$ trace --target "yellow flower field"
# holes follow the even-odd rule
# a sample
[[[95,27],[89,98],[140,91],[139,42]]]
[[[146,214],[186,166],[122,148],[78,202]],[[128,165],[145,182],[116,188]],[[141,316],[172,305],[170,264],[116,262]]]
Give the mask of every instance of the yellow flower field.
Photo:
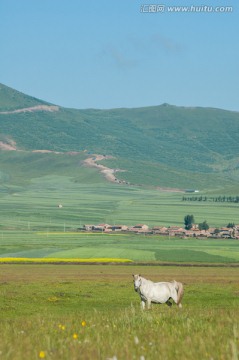
[[[133,261],[129,259],[111,258],[88,258],[84,259],[76,258],[68,258],[70,259],[62,258],[23,258],[7,257],[5,258],[0,258],[0,263],[126,263],[131,262]]]

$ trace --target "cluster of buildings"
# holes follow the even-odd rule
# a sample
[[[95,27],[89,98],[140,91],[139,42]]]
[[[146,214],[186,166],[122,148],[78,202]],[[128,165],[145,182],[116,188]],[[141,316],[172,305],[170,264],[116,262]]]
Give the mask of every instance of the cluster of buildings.
[[[204,238],[232,238],[239,239],[239,225],[236,225],[232,228],[223,227],[221,228],[210,228],[207,230],[199,230],[198,225],[194,224],[190,230],[187,230],[182,227],[176,226],[171,226],[167,227],[163,226],[155,226],[151,228],[145,224],[138,224],[133,226],[121,225],[117,225],[101,224],[95,225],[91,224],[89,225],[85,225],[78,230],[89,232],[95,232],[110,233],[114,232],[131,233],[149,235],[159,235],[171,237],[177,236],[183,238],[189,237]]]

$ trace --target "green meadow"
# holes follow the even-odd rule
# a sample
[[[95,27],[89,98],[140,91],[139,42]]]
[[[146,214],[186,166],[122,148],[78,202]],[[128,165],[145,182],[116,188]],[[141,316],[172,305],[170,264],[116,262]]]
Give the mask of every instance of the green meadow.
[[[82,160],[86,157],[83,153],[79,155],[2,152],[0,161],[1,165],[0,200],[0,257],[29,258],[63,258],[67,259],[114,258],[148,262],[179,262],[232,263],[239,262],[238,249],[238,240],[209,240],[162,238],[164,237],[124,234],[93,234],[81,233],[77,230],[85,224],[97,224],[101,223],[134,225],[138,223],[143,223],[151,226],[162,225],[166,226],[175,225],[183,226],[183,219],[186,214],[193,214],[197,223],[206,220],[210,226],[224,227],[230,222],[239,223],[238,215],[239,203],[218,203],[207,201],[186,202],[182,200],[184,193],[161,191],[152,187],[130,186],[106,182],[102,175],[94,169],[83,167]],[[217,191],[211,192],[204,191],[199,194],[205,196],[215,195]],[[61,204],[62,208],[57,207]]]
[[[15,231],[2,231],[0,239],[0,263],[6,261],[28,258],[36,261],[41,259],[58,262],[62,259],[88,261],[99,258],[102,259],[119,259],[119,261],[130,260],[131,262],[156,263],[183,263],[199,264],[203,263],[216,264],[239,264],[239,250],[238,241],[233,239],[220,240],[212,239],[182,239],[157,236],[132,235],[130,234],[112,234],[69,232],[48,232],[26,231],[17,232]]]
[[[40,359],[62,360],[95,359],[120,359],[131,360],[180,359],[191,360],[212,359],[237,360],[239,352],[239,305],[238,270],[231,268],[200,268],[145,266],[130,266],[44,265],[0,265],[0,300],[1,318],[0,357],[5,360]],[[184,285],[183,309],[179,309],[176,305],[170,308],[165,305],[153,305],[150,311],[141,312],[139,295],[134,292],[131,273],[140,273],[154,281],[161,280],[169,281],[175,279],[182,281]]]
[[[56,230],[60,231],[79,228],[84,224],[101,223],[134,225],[138,223],[144,223],[151,226],[158,225],[183,225],[184,215],[193,214],[197,223],[207,220],[209,225],[218,227],[225,226],[230,222],[239,223],[238,213],[239,203],[214,203],[210,201],[182,202],[183,192],[160,191],[153,187],[146,187],[133,185],[129,186],[107,182],[97,170],[83,166],[82,161],[85,157],[84,153],[73,156],[65,154],[43,154],[23,152],[1,152],[0,165],[0,230]],[[237,195],[237,188],[232,187],[228,190],[202,190],[199,194],[203,196],[229,195]],[[58,209],[58,204],[63,204],[62,208]]]

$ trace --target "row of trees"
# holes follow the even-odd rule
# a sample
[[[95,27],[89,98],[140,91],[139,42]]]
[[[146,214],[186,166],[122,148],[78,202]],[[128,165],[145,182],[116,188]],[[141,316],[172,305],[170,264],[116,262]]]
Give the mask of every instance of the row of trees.
[[[230,196],[218,196],[220,197],[216,197],[214,198],[213,196],[212,201],[215,202],[228,202],[239,203],[239,196],[234,196],[236,197]]]
[[[206,196],[193,196],[189,197],[183,196],[182,199],[182,201],[206,201],[208,200]]]
[[[226,202],[239,203],[239,196],[227,196],[209,197],[209,198],[206,196],[193,196],[189,197],[183,196],[182,199],[182,201],[204,201],[221,202]]]

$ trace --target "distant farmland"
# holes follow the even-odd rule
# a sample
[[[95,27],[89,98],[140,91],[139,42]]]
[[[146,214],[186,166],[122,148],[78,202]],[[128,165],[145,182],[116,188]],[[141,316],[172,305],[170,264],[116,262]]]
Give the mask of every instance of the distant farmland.
[[[154,238],[138,235],[102,235],[80,234],[76,230],[86,224],[97,224],[101,223],[134,225],[141,222],[150,226],[167,226],[174,225],[183,226],[184,215],[193,214],[196,222],[200,223],[206,220],[210,226],[220,227],[225,226],[229,223],[239,223],[237,203],[195,202],[182,201],[182,194],[177,192],[161,191],[153,187],[131,186],[116,184],[108,182],[95,169],[82,167],[83,153],[74,156],[53,154],[7,153],[3,152],[0,161],[1,166],[0,199],[0,256],[19,258],[86,258],[114,258],[145,262],[167,262],[234,263],[238,262],[238,242],[229,240],[222,241],[188,240],[179,240],[171,238]],[[219,193],[215,191],[199,193],[203,196],[215,196]]]
[[[114,259],[121,261],[129,261],[151,263],[157,263],[206,264],[239,264],[239,244],[238,240],[210,240],[188,239],[180,239],[157,236],[105,234],[91,234],[59,232],[39,232],[27,231],[23,232],[8,231],[6,232],[2,231],[0,241],[0,262],[11,258],[13,262],[15,258],[27,258],[41,261],[41,259],[58,262],[62,259],[76,259],[90,261],[96,259],[104,259],[110,262]]]

